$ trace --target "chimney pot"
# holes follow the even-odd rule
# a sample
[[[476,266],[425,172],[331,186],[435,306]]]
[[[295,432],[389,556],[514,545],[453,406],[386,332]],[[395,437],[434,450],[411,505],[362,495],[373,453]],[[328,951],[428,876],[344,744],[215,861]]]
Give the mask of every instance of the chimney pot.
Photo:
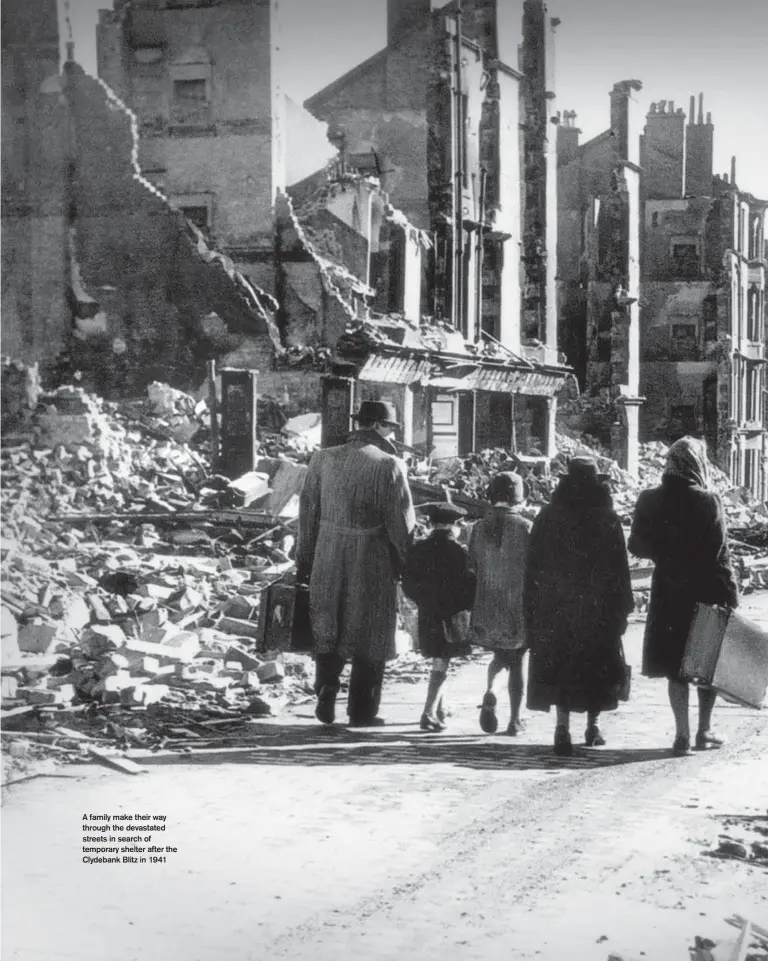
[[[699,93],[699,98],[698,122],[700,124],[704,123],[703,122],[703,93]]]
[[[694,125],[695,119],[695,96],[691,95],[690,99],[689,118],[689,123]]]

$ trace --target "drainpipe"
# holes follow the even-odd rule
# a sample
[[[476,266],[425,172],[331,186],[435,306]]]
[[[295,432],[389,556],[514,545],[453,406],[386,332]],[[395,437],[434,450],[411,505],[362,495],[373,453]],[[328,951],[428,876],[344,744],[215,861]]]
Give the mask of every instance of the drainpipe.
[[[480,173],[479,208],[479,219],[476,262],[476,305],[475,328],[475,342],[481,341],[482,324],[482,275],[484,255],[484,235],[487,168],[482,165]]]
[[[463,267],[464,255],[463,226],[463,201],[464,167],[463,148],[465,119],[463,115],[462,94],[462,0],[457,0],[454,45],[455,72],[454,83],[455,120],[454,145],[456,160],[454,195],[454,236],[455,258],[454,281],[454,325],[464,333],[463,307],[464,299]]]

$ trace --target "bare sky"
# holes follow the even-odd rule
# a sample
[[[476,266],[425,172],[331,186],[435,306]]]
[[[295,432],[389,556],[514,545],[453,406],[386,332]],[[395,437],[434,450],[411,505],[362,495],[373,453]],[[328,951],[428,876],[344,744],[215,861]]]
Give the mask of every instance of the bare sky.
[[[768,0],[549,0],[549,13],[562,21],[557,31],[556,72],[558,108],[574,110],[585,141],[609,127],[609,91],[618,80],[639,79],[644,85],[639,97],[645,110],[654,100],[672,100],[688,112],[689,96],[704,92],[704,109],[711,112],[715,130],[715,173],[729,172],[731,155],[736,154],[738,186],[768,199]],[[286,93],[299,103],[384,46],[386,0],[279,0],[283,23],[280,52]],[[95,26],[98,9],[110,5],[104,0],[68,0],[78,62],[95,73]],[[521,8],[523,0],[499,0]]]

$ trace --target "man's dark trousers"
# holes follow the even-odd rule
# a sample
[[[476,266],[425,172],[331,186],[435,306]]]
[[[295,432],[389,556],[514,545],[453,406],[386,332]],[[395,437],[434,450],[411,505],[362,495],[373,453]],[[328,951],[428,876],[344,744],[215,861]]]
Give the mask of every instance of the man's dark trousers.
[[[347,712],[352,724],[364,725],[371,722],[377,716],[380,705],[385,662],[374,661],[353,657],[347,705]],[[340,676],[345,664],[345,658],[335,654],[317,654],[316,659],[316,675],[314,688],[317,696],[325,689],[326,694],[336,696],[340,686]]]

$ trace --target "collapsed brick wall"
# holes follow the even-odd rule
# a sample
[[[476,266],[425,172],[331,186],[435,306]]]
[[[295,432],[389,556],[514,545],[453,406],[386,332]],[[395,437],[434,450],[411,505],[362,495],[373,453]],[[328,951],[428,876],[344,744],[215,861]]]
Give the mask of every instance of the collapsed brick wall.
[[[235,339],[254,336],[268,346],[280,346],[271,314],[277,305],[235,271],[230,261],[208,248],[201,234],[142,176],[138,166],[138,136],[134,116],[102,82],[87,75],[78,64],[67,63],[64,72],[65,92],[69,106],[71,130],[70,218],[73,229],[73,252],[84,291],[94,297],[99,290],[110,292],[98,306],[106,315],[106,324],[89,334],[74,333],[59,368],[60,375],[80,369],[85,383],[107,396],[136,393],[156,379],[183,388],[204,381],[206,360],[221,355],[221,345],[207,334],[204,319],[215,312]]]

